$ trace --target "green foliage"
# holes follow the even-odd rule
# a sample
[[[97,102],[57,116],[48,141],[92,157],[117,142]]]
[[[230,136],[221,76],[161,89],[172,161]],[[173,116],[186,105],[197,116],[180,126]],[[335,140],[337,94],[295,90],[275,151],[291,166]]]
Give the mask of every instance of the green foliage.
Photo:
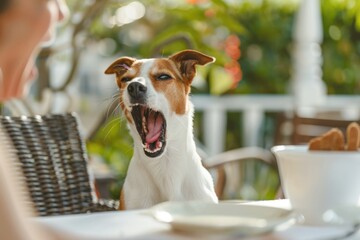
[[[243,71],[243,79],[236,89],[231,90],[232,93],[265,93],[280,94],[287,93],[289,82],[291,78],[291,72],[292,30],[295,12],[296,8],[292,5],[280,5],[272,4],[271,1],[263,1],[262,4],[252,4],[249,2],[242,5],[238,19],[249,31],[245,34],[240,34],[242,55],[240,59],[241,67]],[[360,19],[360,1],[353,1],[323,0],[321,2],[324,36],[323,42],[321,46],[323,55],[323,79],[327,85],[329,94],[357,94],[360,90],[360,83],[359,79],[360,73],[359,67],[360,61],[359,55],[360,47],[359,41],[360,37]]]
[[[111,194],[114,199],[118,199],[120,194],[121,189],[126,175],[129,162],[133,153],[133,141],[128,131],[125,120],[114,116],[109,118],[101,129],[96,133],[95,137],[87,142],[87,149],[91,155],[97,155],[102,157],[110,168],[116,175],[116,181],[110,190]]]
[[[290,79],[291,61],[290,53],[291,47],[291,38],[294,15],[294,6],[285,4],[281,5],[272,4],[271,1],[265,1],[261,4],[251,4],[250,1],[242,5],[238,17],[238,21],[248,28],[248,33],[240,36],[241,42],[241,49],[242,55],[240,59],[240,64],[243,71],[243,79],[238,86],[232,93],[271,93],[275,94],[282,93],[286,93],[288,84]]]
[[[359,55],[360,51],[360,45],[359,41],[360,37],[360,10],[360,5],[359,1],[334,1],[328,1],[322,0],[322,7],[324,31],[324,40],[322,45],[324,62],[323,67],[323,78],[327,85],[329,94],[358,94],[360,91],[360,59]]]
[[[225,94],[269,93],[276,94],[283,94],[288,92],[288,87],[291,77],[291,69],[292,35],[295,13],[298,6],[296,1],[285,1],[281,2],[272,0],[252,1],[244,1],[240,4],[233,4],[223,0],[191,1],[161,1],[151,0],[141,1],[145,6],[147,14],[141,19],[125,25],[110,27],[106,20],[115,15],[118,8],[126,5],[132,1],[123,1],[109,0],[102,14],[93,20],[87,31],[87,39],[94,39],[98,41],[105,39],[110,39],[115,43],[115,47],[110,54],[116,56],[127,55],[138,57],[166,56],[185,48],[193,48],[213,56],[217,59],[201,77],[202,83],[195,86],[194,93]],[[323,78],[327,85],[330,94],[356,94],[360,91],[359,70],[359,56],[360,2],[352,0],[322,0],[321,4],[324,29],[324,40],[322,45],[323,55]],[[238,61],[241,67],[242,77],[240,83],[238,78],[234,80],[225,67],[232,59],[226,51],[226,39],[231,35],[236,35],[240,40],[241,57]],[[89,5],[80,1],[70,0],[71,5],[78,14],[84,6]],[[219,73],[226,80],[218,80]]]

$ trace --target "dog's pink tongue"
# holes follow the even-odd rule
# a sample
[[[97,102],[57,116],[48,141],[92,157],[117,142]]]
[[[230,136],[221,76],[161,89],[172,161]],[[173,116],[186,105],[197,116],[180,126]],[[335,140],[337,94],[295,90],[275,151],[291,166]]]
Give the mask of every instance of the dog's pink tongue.
[[[151,112],[151,116],[149,116],[147,123],[147,128],[148,132],[146,136],[146,142],[148,143],[152,143],[158,140],[161,134],[162,129],[163,119],[160,115],[156,117]]]

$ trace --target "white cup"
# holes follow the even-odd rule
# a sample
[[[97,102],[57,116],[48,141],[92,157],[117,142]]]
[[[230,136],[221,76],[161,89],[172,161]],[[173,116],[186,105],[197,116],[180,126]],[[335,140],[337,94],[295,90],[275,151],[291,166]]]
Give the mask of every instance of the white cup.
[[[316,225],[324,225],[323,215],[327,210],[342,207],[348,207],[358,205],[360,198],[360,152],[336,151],[309,151],[307,146],[290,146],[276,146],[271,149],[276,157],[279,169],[281,183],[286,198],[288,198],[295,212],[302,214],[305,219],[305,224]]]

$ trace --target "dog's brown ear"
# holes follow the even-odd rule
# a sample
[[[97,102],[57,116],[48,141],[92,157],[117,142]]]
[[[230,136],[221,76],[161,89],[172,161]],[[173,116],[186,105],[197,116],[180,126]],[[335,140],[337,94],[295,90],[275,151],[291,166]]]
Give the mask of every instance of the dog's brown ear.
[[[128,57],[123,57],[116,60],[105,70],[105,74],[114,74],[121,75],[125,73],[131,66],[136,59]]]
[[[215,58],[204,54],[194,50],[185,50],[180,52],[179,52],[169,57],[169,59],[173,60],[177,65],[182,75],[184,75],[190,82],[194,78],[196,71],[195,65],[205,65],[209,63],[215,62]]]

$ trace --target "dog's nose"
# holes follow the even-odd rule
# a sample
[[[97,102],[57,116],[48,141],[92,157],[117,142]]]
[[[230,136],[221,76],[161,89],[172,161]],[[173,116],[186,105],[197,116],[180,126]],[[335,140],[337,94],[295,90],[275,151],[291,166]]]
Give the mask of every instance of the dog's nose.
[[[128,88],[128,92],[132,99],[136,101],[137,100],[142,100],[146,97],[145,96],[147,89],[148,88],[144,85],[138,82],[132,82],[134,83],[129,84]]]

